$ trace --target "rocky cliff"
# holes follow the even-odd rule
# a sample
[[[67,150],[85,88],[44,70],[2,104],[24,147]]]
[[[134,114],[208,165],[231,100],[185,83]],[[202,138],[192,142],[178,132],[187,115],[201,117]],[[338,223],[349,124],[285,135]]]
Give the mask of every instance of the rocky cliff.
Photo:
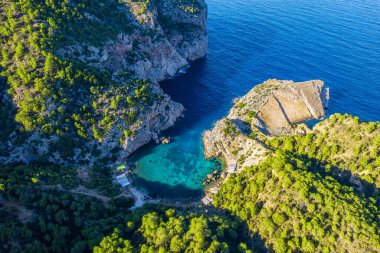
[[[238,167],[243,167],[255,164],[262,158],[264,153],[268,151],[262,141],[263,137],[287,135],[298,132],[305,133],[308,128],[304,125],[296,125],[299,123],[313,119],[319,119],[325,116],[324,108],[326,108],[329,97],[328,88],[325,88],[323,82],[319,80],[298,83],[290,81],[270,80],[256,86],[247,94],[244,97],[233,100],[235,104],[226,117],[218,121],[213,128],[203,133],[204,152],[206,158],[217,157],[222,157],[226,160],[229,170],[233,171]]]
[[[176,74],[179,69],[187,65],[191,61],[206,55],[208,42],[206,28],[207,8],[204,0],[186,1],[161,0],[159,1],[122,1],[123,5],[119,6],[121,14],[125,15],[126,21],[132,28],[127,32],[120,32],[117,36],[99,45],[93,45],[86,41],[76,43],[59,48],[56,52],[59,56],[82,62],[89,66],[102,70],[109,70],[116,79],[121,72],[129,74],[141,79],[146,79],[156,82],[163,80]],[[90,14],[89,18],[97,19]]]
[[[158,82],[173,76],[190,62],[204,56],[207,50],[207,34],[206,29],[207,7],[203,0],[118,1],[110,0],[90,2],[79,0],[59,3],[43,2],[32,0],[30,5],[27,1],[4,3],[0,11],[2,30],[0,76],[7,76],[7,85],[0,88],[9,89],[11,99],[3,106],[16,108],[17,127],[8,130],[13,133],[0,145],[0,163],[29,162],[40,159],[67,164],[76,163],[91,164],[95,161],[94,157],[112,159],[120,157],[124,159],[138,148],[157,137],[161,131],[173,125],[184,110],[183,106],[175,102],[159,87]],[[6,20],[16,20],[19,24],[14,27]],[[21,28],[27,26],[31,29],[25,31]],[[8,55],[17,56],[12,60]]]

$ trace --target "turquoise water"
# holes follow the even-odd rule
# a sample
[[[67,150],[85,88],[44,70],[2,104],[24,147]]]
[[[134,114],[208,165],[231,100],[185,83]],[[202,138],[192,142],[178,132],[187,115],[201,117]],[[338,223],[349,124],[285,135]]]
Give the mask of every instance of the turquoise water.
[[[227,0],[209,0],[208,32],[209,36],[209,48],[207,57],[193,63],[187,73],[162,83],[162,87],[174,100],[183,104],[186,108],[185,117],[164,135],[169,135],[175,140],[167,145],[149,145],[136,152],[132,157],[136,164],[136,185],[151,195],[172,198],[198,198],[202,193],[201,180],[216,166],[213,162],[204,160],[202,151],[201,134],[204,130],[211,128],[216,121],[227,113],[232,104],[232,99],[245,94],[255,85],[271,78],[285,79],[299,81],[314,79],[322,79],[331,89],[331,97],[328,113],[340,112],[354,114],[365,120],[380,120],[380,0],[365,0],[361,1],[343,0],[338,1],[324,0],[307,1],[303,0]]]

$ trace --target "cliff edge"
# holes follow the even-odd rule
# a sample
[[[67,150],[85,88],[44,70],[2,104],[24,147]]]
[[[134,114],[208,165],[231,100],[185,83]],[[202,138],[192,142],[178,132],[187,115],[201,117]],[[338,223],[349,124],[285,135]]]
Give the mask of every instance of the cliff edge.
[[[308,129],[304,124],[296,125],[307,120],[318,119],[325,117],[324,109],[328,106],[329,91],[321,80],[316,80],[304,82],[283,81],[273,79],[256,86],[247,94],[241,98],[234,100],[234,105],[227,116],[216,123],[213,129],[204,132],[203,136],[204,152],[206,158],[219,157],[225,158],[229,170],[234,171],[238,165],[242,167],[256,164],[267,150],[265,146],[260,140],[260,136],[281,136],[301,132],[305,133]],[[244,164],[238,164],[239,159]]]
[[[157,137],[161,131],[173,125],[184,110],[182,105],[173,101],[160,87],[158,82],[173,76],[192,61],[206,55],[208,42],[206,29],[207,7],[203,0],[180,1],[174,0],[146,1],[114,0],[96,1],[84,4],[80,0],[58,2],[42,1],[34,1],[31,5],[27,1],[5,2],[1,4],[0,12],[1,40],[0,68],[1,90],[7,90],[9,94],[0,95],[0,110],[12,112],[10,123],[1,127],[2,133],[0,140],[0,163],[47,161],[63,164],[83,164],[92,166],[100,161],[114,161],[120,158],[124,159],[138,148]]]

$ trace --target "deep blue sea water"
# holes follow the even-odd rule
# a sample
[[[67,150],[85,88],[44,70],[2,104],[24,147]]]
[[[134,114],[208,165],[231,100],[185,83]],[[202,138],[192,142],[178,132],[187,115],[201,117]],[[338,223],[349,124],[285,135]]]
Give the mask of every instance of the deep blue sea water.
[[[139,150],[132,157],[137,166],[135,184],[152,195],[170,198],[198,198],[202,193],[201,181],[216,166],[213,162],[204,160],[201,139],[201,133],[226,114],[232,105],[232,99],[245,94],[255,85],[272,78],[302,81],[313,79],[322,79],[331,89],[328,113],[348,113],[359,116],[363,120],[380,121],[380,0],[374,0],[253,0],[208,0],[209,13],[208,20],[209,46],[207,57],[193,63],[186,73],[161,84],[163,89],[175,100],[183,104],[186,109],[185,117],[174,127],[167,132],[175,141],[167,145],[149,145]]]

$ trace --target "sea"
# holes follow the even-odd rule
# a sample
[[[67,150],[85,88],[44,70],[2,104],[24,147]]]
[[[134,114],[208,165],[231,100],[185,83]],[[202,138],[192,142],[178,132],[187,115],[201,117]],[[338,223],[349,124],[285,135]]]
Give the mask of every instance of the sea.
[[[226,115],[233,104],[232,100],[245,94],[256,85],[273,78],[297,81],[320,79],[330,88],[330,100],[327,114],[340,113],[348,113],[359,117],[365,121],[380,121],[380,0],[213,0],[207,0],[208,8],[208,25],[209,46],[207,56],[202,59],[192,62],[186,72],[160,84],[166,93],[185,106],[184,117],[179,120],[176,125],[163,134],[172,138],[172,142],[168,144],[159,144],[151,143],[141,148],[132,155],[130,161],[135,168],[133,175],[135,185],[150,196],[171,199],[199,199],[203,192],[202,182],[209,173],[223,166],[221,160],[204,160],[201,133],[212,127],[216,121]]]

